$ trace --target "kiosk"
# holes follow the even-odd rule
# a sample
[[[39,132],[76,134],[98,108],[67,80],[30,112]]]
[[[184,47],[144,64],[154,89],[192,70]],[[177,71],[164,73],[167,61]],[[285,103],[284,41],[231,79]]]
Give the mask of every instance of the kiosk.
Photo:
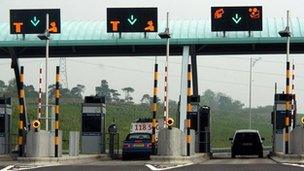
[[[11,123],[12,107],[11,102],[11,98],[6,98],[0,97],[0,155],[7,154],[11,153],[10,152],[10,143],[11,145],[10,139],[11,139],[10,135]]]
[[[87,154],[96,154],[105,153],[105,119],[106,108],[105,105],[105,97],[91,96],[86,96],[83,104],[82,105],[82,118],[81,147],[81,152]]]

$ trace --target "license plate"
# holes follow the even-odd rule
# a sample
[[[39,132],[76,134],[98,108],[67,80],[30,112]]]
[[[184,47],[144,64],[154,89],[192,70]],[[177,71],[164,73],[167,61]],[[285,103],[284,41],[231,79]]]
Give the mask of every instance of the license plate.
[[[134,144],[134,147],[144,147],[144,144]]]
[[[241,145],[246,146],[252,146],[252,143],[244,143]]]

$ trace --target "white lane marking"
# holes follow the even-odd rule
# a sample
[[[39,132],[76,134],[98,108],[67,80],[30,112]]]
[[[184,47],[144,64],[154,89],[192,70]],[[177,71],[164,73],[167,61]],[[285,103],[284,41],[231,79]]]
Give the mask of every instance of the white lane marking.
[[[303,167],[304,169],[304,165],[296,164],[287,163],[283,163],[281,164],[292,166],[299,167]]]
[[[14,167],[14,165],[10,165],[0,170],[1,171],[7,171],[12,168]]]
[[[54,164],[52,165],[12,165],[12,167],[11,167],[6,170],[0,170],[1,171],[20,171],[25,170],[36,169],[46,167],[58,166],[60,164]]]
[[[158,168],[150,164],[146,164],[146,168],[147,166],[150,170],[155,171],[159,171],[168,170],[176,168],[185,167],[186,166],[193,165],[193,163],[189,163],[185,164],[179,165],[168,167],[162,168]]]

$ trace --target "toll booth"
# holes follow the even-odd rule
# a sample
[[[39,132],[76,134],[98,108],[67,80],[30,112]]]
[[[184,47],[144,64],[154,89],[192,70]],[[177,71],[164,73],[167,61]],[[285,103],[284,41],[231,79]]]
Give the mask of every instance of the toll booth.
[[[206,106],[200,106],[198,110],[197,122],[197,126],[196,139],[197,139],[196,144],[196,152],[203,153],[210,153],[211,149],[210,145],[211,143],[210,138],[211,138],[210,134],[211,130],[211,122],[210,111],[210,107]]]
[[[11,98],[6,98],[0,97],[0,155],[7,154],[9,154],[11,149],[11,141],[10,143],[11,137],[10,138],[11,123],[12,107]]]
[[[105,153],[105,145],[106,147],[105,138],[105,116],[106,112],[105,97],[91,96],[86,96],[82,105],[82,122],[81,143],[81,152],[87,154],[96,154]]]
[[[274,150],[277,152],[283,152],[284,150],[284,139],[283,130],[285,127],[285,118],[286,116],[290,117],[289,122],[290,129],[292,129],[292,122],[295,123],[296,119],[296,115],[294,112],[293,116],[289,110],[288,114],[286,111],[286,102],[288,98],[290,102],[291,100],[289,99],[295,99],[295,96],[291,94],[287,95],[288,94],[275,94],[275,101],[274,110],[271,115],[271,122],[273,125],[273,134],[275,142],[274,146],[275,148]]]

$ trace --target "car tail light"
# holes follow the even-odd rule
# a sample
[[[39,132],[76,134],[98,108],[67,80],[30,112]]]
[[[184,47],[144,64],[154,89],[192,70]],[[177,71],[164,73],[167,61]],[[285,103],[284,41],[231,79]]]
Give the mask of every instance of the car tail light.
[[[151,145],[153,144],[149,143],[145,145],[147,146],[145,147],[151,148],[153,146]]]
[[[131,146],[131,144],[123,144],[123,148],[130,148]]]

